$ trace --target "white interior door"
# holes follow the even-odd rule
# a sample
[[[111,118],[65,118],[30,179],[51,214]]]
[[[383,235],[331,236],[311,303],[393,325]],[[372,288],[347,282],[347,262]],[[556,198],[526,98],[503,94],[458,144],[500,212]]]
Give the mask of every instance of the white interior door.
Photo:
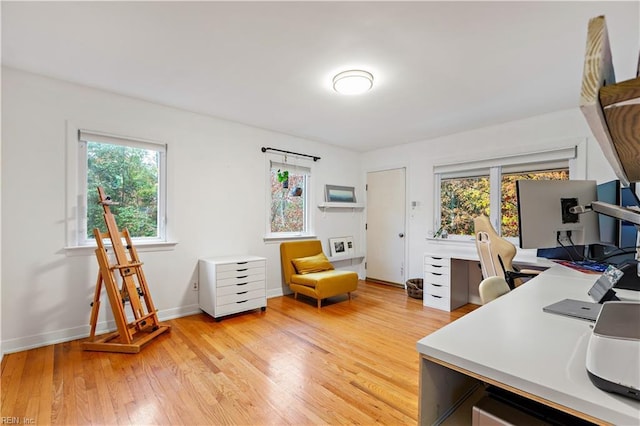
[[[368,279],[404,285],[405,243],[405,168],[399,168],[383,171],[371,172],[367,174],[367,231],[366,235],[367,245],[366,274]]]

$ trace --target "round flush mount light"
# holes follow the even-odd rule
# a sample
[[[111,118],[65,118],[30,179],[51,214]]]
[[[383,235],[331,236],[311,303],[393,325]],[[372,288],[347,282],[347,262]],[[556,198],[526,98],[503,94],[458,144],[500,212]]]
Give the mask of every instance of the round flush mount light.
[[[336,92],[346,95],[355,95],[364,93],[371,89],[373,85],[373,76],[371,73],[361,70],[349,70],[337,74],[333,79],[333,87]]]

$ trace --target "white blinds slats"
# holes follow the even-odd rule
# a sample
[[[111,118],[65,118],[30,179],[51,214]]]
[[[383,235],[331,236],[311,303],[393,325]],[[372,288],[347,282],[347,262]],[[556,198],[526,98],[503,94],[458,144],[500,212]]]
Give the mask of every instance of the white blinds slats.
[[[477,160],[465,162],[439,165],[434,166],[434,173],[440,174],[444,177],[451,177],[474,176],[486,175],[491,167],[502,167],[504,172],[514,172],[526,170],[535,170],[537,165],[543,164],[542,168],[546,169],[553,168],[567,167],[567,161],[571,159],[575,159],[577,155],[577,146],[570,146],[561,148],[543,151],[513,155],[502,157]]]
[[[282,163],[274,161],[270,161],[272,170],[275,169],[287,170],[291,173],[302,174],[310,174],[311,170],[309,167],[287,164],[289,163]]]
[[[85,142],[94,142],[125,146],[155,151],[162,153],[166,152],[166,144],[164,144],[157,142],[114,135],[92,131],[84,130],[79,130],[79,140]]]

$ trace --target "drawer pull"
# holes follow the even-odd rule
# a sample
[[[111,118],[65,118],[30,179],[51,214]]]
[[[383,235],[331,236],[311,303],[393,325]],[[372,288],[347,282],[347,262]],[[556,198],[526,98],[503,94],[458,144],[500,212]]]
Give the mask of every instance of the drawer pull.
[[[245,268],[243,269],[238,269],[235,271],[240,272],[247,271],[248,269],[249,268]]]
[[[431,274],[436,276],[440,276],[444,275],[441,273],[437,273],[433,272]]]
[[[248,302],[248,298],[247,300],[239,301],[235,302],[238,304],[244,303]]]
[[[249,276],[247,275],[243,275],[245,276],[239,276],[235,278],[240,279],[246,278]]]
[[[248,261],[245,261],[241,262],[237,262],[238,265],[243,265],[248,263]]]
[[[248,282],[244,282],[242,283],[238,283],[237,286],[243,286],[248,284]]]
[[[436,287],[442,287],[442,285],[431,283],[429,284]]]
[[[243,291],[245,292],[241,292],[235,293],[238,295],[240,295],[248,293],[248,291]]]
[[[441,260],[444,258],[440,257],[431,256],[432,258],[437,260]]]
[[[431,294],[432,297],[440,299],[441,297],[442,299],[442,296],[432,295]]]

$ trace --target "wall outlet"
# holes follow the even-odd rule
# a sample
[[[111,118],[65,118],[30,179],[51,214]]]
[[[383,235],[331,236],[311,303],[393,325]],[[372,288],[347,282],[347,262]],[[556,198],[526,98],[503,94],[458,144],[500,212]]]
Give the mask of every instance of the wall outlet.
[[[198,291],[198,282],[193,282],[192,286],[192,290],[194,291]]]

